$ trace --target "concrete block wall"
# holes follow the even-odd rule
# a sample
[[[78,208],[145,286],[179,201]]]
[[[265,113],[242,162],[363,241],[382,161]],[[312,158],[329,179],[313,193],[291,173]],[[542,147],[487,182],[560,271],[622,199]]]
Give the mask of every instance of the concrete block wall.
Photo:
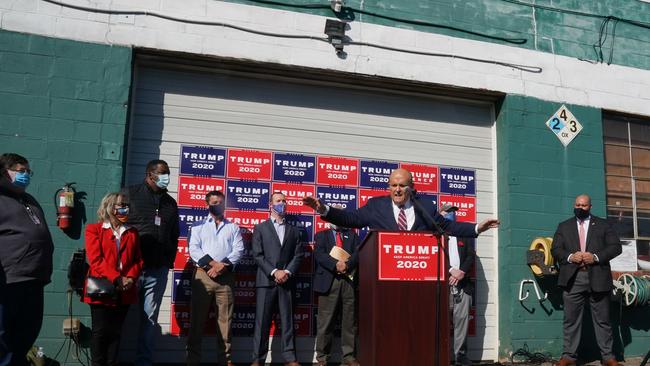
[[[568,147],[564,147],[544,123],[562,105],[520,96],[506,96],[497,113],[498,207],[501,223],[499,231],[499,322],[500,356],[505,358],[525,344],[533,351],[549,353],[557,359],[562,353],[562,305],[561,292],[556,286],[556,277],[536,279],[526,264],[526,252],[535,237],[552,237],[559,222],[572,216],[574,198],[580,193],[591,194],[594,214],[605,218],[606,194],[602,129],[602,110],[576,105],[567,105],[584,129]],[[650,334],[633,320],[634,315],[648,317],[648,309],[621,309],[613,305],[612,315],[614,326],[615,347],[619,354],[626,357],[643,356],[650,341]],[[532,287],[525,287],[532,295],[521,304],[518,300],[520,280],[535,279],[541,289],[549,293],[549,299],[541,303],[536,298]],[[597,347],[586,337],[584,354],[598,359]]]
[[[404,80],[530,96],[538,99],[583,105],[610,110],[650,116],[650,71],[647,65],[649,30],[618,22],[615,40],[614,64],[593,63],[593,45],[598,39],[599,22],[593,19],[540,10],[502,0],[485,0],[468,3],[462,2],[422,0],[410,1],[347,1],[348,7],[361,8],[399,18],[428,21],[486,34],[525,39],[523,44],[506,43],[487,37],[474,36],[462,31],[419,26],[356,14],[346,33],[351,41],[420,52],[429,52],[486,60],[481,62],[458,58],[421,55],[358,45],[345,46],[346,57],[338,57],[330,44],[310,39],[297,39],[267,36],[215,25],[192,24],[187,21],[220,22],[257,31],[324,38],[325,18],[335,18],[326,1],[319,9],[304,9],[293,7],[264,7],[253,1],[192,0],[180,6],[175,1],[153,0],[133,2],[122,0],[60,0],[64,3],[87,7],[92,10],[79,10],[38,0],[1,0],[0,5],[0,28],[16,31],[97,43],[140,47],[354,73],[360,75],[390,77]],[[578,2],[570,0],[544,1],[535,3],[565,9],[615,15],[641,20],[648,17],[650,5],[635,0]],[[489,61],[519,64],[542,68],[540,73],[526,72],[510,66],[494,64]],[[148,15],[97,13],[92,9],[145,11]],[[583,35],[577,34],[579,26],[592,30]],[[154,14],[179,18],[175,20],[157,18]],[[297,0],[286,0],[290,3],[305,3]]]
[[[28,191],[37,198],[44,209],[47,221],[55,242],[53,282],[46,287],[44,323],[37,344],[43,346],[47,355],[53,356],[62,343],[62,320],[68,315],[67,282],[67,265],[74,249],[83,247],[83,229],[80,238],[74,233],[71,238],[56,227],[56,213],[53,199],[55,191],[68,182],[76,182],[76,190],[83,195],[83,212],[88,222],[96,221],[96,207],[106,192],[119,189],[122,179],[128,99],[131,79],[131,48],[91,44],[0,30],[0,152],[15,152],[26,157],[35,173]],[[72,310],[76,317],[82,315],[84,324],[89,325],[88,308],[75,294],[72,300]]]

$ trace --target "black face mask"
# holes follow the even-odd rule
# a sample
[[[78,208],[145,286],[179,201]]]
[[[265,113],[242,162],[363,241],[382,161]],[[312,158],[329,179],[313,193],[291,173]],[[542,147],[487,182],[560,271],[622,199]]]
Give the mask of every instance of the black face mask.
[[[574,215],[580,220],[584,220],[589,217],[590,213],[590,211],[589,210],[585,210],[581,208],[574,208]]]
[[[217,205],[209,205],[209,212],[211,213],[218,218],[223,216],[224,210],[224,206],[223,204],[219,204]]]

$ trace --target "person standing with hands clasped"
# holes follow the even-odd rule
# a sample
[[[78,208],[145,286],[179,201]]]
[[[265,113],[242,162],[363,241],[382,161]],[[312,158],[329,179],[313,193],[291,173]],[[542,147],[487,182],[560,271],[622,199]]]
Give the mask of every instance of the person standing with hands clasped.
[[[605,366],[617,366],[618,364],[613,353],[613,342],[609,311],[610,301],[610,293],[613,287],[610,260],[619,255],[622,250],[619,238],[614,230],[605,220],[591,214],[591,200],[588,195],[583,194],[576,197],[574,205],[574,217],[559,224],[553,239],[552,254],[559,266],[558,286],[563,289],[564,315],[563,327],[564,343],[562,356],[557,366],[566,366],[575,364],[578,356],[577,352],[581,337],[583,314],[586,302],[589,302],[594,330],[602,361]]]
[[[225,198],[223,193],[219,191],[210,191],[205,197],[209,212],[209,217],[192,227],[189,243],[190,255],[196,267],[192,282],[191,313],[190,328],[187,340],[187,366],[198,366],[201,362],[201,344],[210,305],[214,303],[217,313],[217,332],[216,336],[217,366],[233,366],[231,359],[231,324],[233,315],[234,301],[233,288],[235,284],[234,268],[242,256],[244,249],[243,241],[239,226],[224,218]]]
[[[358,263],[358,250],[360,243],[358,235],[352,230],[330,224],[331,229],[318,232],[315,236],[314,258],[316,265],[314,275],[313,288],[318,298],[317,334],[316,345],[316,356],[319,366],[326,366],[330,357],[335,321],[339,312],[341,316],[341,344],[343,364],[347,366],[359,366],[356,356],[357,327],[356,310],[357,301],[355,288],[357,281],[356,271]],[[346,261],[338,255],[343,251],[348,257]],[[338,259],[333,257],[332,254],[336,255]]]
[[[293,276],[297,273],[303,253],[299,230],[286,223],[286,198],[284,194],[279,192],[275,192],[271,195],[269,204],[270,218],[254,227],[252,243],[252,253],[258,267],[256,278],[256,315],[253,339],[253,359],[252,366],[260,366],[264,364],[268,351],[269,334],[271,323],[277,309],[280,315],[282,336],[281,334],[282,354],[286,366],[300,366],[296,360],[293,315],[293,303],[295,287]]]
[[[99,219],[97,223],[87,225],[85,233],[85,244],[89,266],[88,277],[107,280],[114,285],[114,293],[99,297],[94,296],[87,291],[88,283],[84,292],[83,301],[90,304],[92,324],[91,349],[92,366],[118,365],[118,353],[122,328],[130,304],[136,303],[138,297],[136,283],[142,269],[142,261],[137,230],[124,224],[129,216],[129,205],[127,197],[120,193],[109,193],[102,199],[97,214]]]

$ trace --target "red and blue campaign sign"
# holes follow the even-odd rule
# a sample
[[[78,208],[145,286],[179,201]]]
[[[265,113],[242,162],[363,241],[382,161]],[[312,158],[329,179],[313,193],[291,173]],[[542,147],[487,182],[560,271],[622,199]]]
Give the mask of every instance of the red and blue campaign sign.
[[[314,246],[311,244],[303,244],[303,257],[300,263],[299,274],[311,274],[313,271],[313,256]]]
[[[244,229],[253,230],[254,226],[265,221],[269,218],[269,212],[253,211],[247,211],[225,210],[225,217],[232,222],[238,225],[240,229]]]
[[[347,210],[355,210],[357,207],[357,202],[358,194],[356,189],[352,188],[324,187],[320,185],[316,190],[318,200],[319,198],[324,203],[331,206],[336,205],[342,206],[340,208]]]
[[[357,186],[358,182],[358,172],[359,160],[350,158],[326,156],[318,156],[317,161],[317,184],[336,186]]]
[[[193,271],[173,271],[172,296],[172,303],[178,304],[179,303],[190,303],[191,299],[191,295]]]
[[[272,182],[272,192],[281,192],[286,196],[287,206],[287,213],[313,213],[313,209],[303,204],[302,199],[306,197],[311,197],[315,195],[315,186],[291,183],[277,182]]]
[[[180,237],[188,237],[192,226],[195,224],[200,222],[207,218],[209,214],[207,208],[198,208],[178,207],[179,217],[179,225]]]
[[[312,310],[311,306],[300,305],[295,307],[293,315],[294,315],[294,334],[297,336],[310,336],[311,334]],[[277,337],[280,337],[282,333],[281,330],[281,322],[278,314],[274,318],[271,327],[270,331],[270,335]]]
[[[436,193],[439,192],[438,187],[438,167],[429,165],[405,163],[401,163],[401,167],[411,172],[413,178],[415,189],[420,192]]]
[[[256,300],[255,288],[256,280],[256,273],[246,273],[240,272],[238,268],[235,277],[236,275],[235,285],[233,290],[234,294],[235,304],[255,304]]]
[[[299,305],[310,305],[312,302],[312,279],[311,275],[298,274],[294,277],[295,283],[295,296],[294,294],[295,303]]]
[[[378,161],[360,160],[360,179],[359,186],[363,187],[381,189],[386,189],[388,186],[389,177],[392,171],[398,168],[398,163],[383,161]]]
[[[330,229],[331,228],[329,222],[326,221],[321,218],[320,215],[316,215],[315,218],[315,226],[314,224],[315,229],[315,233],[317,233],[321,231]]]
[[[444,263],[444,253],[439,245],[436,237],[432,235],[424,235],[416,233],[402,232],[379,232],[378,237],[379,242],[378,249],[378,279],[393,281],[432,281],[445,280],[446,270],[438,271],[438,265]]]
[[[304,155],[300,154],[282,153],[274,153],[274,162],[273,179],[276,181],[284,181],[300,183],[314,183],[316,174],[316,160],[315,156]]]
[[[457,195],[476,195],[475,176],[475,171],[465,169],[440,167],[440,192]]]
[[[216,178],[199,177],[191,176],[179,176],[178,193],[178,205],[182,206],[201,207],[206,207],[205,194],[211,191],[224,191],[225,185],[224,179]]]
[[[230,208],[248,210],[269,210],[270,184],[267,182],[241,181],[235,180],[229,180],[227,183],[226,198],[226,207]]]
[[[360,188],[359,191],[359,208],[365,206],[369,199],[375,197],[387,196],[390,193],[386,190],[382,190],[366,189]]]
[[[476,197],[464,196],[440,195],[439,201],[441,206],[448,203],[459,208],[456,212],[456,220],[460,222],[476,222]]]
[[[183,239],[179,239],[177,250],[174,263],[174,270],[184,270],[189,269],[194,267],[192,263],[190,263],[190,258],[188,245],[187,240]]]
[[[438,195],[434,194],[424,193],[418,193],[417,196],[421,200],[429,202],[433,205],[436,210],[438,209]]]
[[[183,175],[206,176],[211,177],[225,177],[226,155],[226,150],[224,149],[206,146],[191,146],[183,145],[181,149],[180,174]]]
[[[313,225],[313,215],[288,215],[285,217],[286,223],[295,227],[300,231],[301,236],[301,240],[304,244],[313,241],[314,228]]]
[[[255,274],[257,270],[257,265],[252,255],[252,251],[249,249],[245,249],[244,253],[237,264],[236,269],[237,273],[251,273]]]
[[[253,335],[255,320],[255,305],[241,304],[235,303],[233,313],[232,324],[231,322],[232,335],[236,337],[249,337]]]
[[[273,155],[272,152],[255,150],[229,149],[228,154],[227,174],[228,178],[258,180],[271,180],[271,175]]]

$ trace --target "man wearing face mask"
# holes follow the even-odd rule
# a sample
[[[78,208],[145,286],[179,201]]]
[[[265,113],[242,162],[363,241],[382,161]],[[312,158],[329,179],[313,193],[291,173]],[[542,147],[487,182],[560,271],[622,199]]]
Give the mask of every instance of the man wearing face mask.
[[[231,332],[230,327],[233,314],[234,300],[233,289],[235,282],[235,277],[233,271],[243,254],[244,248],[239,226],[224,218],[225,198],[221,191],[212,191],[206,194],[206,202],[208,206],[209,217],[192,227],[189,245],[190,256],[196,265],[196,269],[192,283],[191,312],[190,328],[187,340],[187,365],[192,366],[201,364],[201,344],[206,320],[211,303],[214,302],[217,313],[217,333],[216,337],[217,365],[222,366],[235,366],[231,361]]]
[[[7,153],[0,155],[0,365],[27,365],[26,354],[36,339],[41,329],[43,314],[44,286],[50,282],[53,265],[53,242],[42,209],[36,200],[25,191],[32,175],[27,159],[17,154]]]
[[[559,224],[553,239],[552,254],[559,266],[558,286],[563,289],[564,314],[563,328],[564,338],[563,354],[557,366],[566,366],[575,364],[578,357],[577,352],[581,337],[583,315],[585,304],[589,302],[596,339],[601,355],[602,363],[606,366],[617,366],[618,364],[613,353],[613,341],[609,313],[610,293],[613,287],[609,261],[621,253],[622,249],[618,235],[606,221],[591,214],[591,200],[588,195],[583,194],[576,197],[574,205],[574,217]]]
[[[472,284],[469,277],[469,274],[475,261],[476,255],[474,248],[474,238],[458,238],[454,236],[448,236],[449,271],[450,305],[452,310],[454,331],[454,337],[450,343],[452,364],[460,366],[467,366],[473,364],[467,355],[467,336],[469,320],[469,312],[472,301],[471,291]],[[443,204],[439,211],[444,218],[455,223],[458,208],[450,204]]]
[[[152,160],[147,165],[145,171],[145,178],[143,183],[127,187],[123,191],[130,199],[130,210],[128,225],[136,228],[140,236],[141,250],[144,264],[139,283],[140,324],[135,362],[135,366],[151,366],[155,338],[160,331],[157,322],[160,305],[167,283],[169,270],[173,265],[177,250],[179,233],[178,210],[177,203],[167,192],[167,187],[170,181],[170,171],[167,163],[162,160]]]
[[[326,366],[330,359],[331,350],[335,321],[339,312],[341,317],[341,347],[343,364],[347,366],[360,366],[356,358],[357,323],[356,314],[356,270],[358,263],[358,249],[360,242],[358,235],[353,231],[330,223],[330,229],[318,232],[315,236],[314,258],[316,265],[314,273],[313,289],[318,297],[317,337],[316,342],[316,356],[319,366]],[[330,251],[335,247],[340,247],[351,255],[347,261],[338,260],[330,256]]]
[[[253,361],[252,366],[262,366],[265,362],[269,346],[268,342],[271,323],[277,308],[280,315],[282,336],[281,334],[282,354],[286,366],[300,366],[296,358],[295,349],[293,315],[294,284],[293,277],[297,272],[303,255],[302,244],[300,240],[300,232],[297,228],[286,224],[286,198],[284,194],[279,192],[274,192],[271,196],[269,204],[270,218],[254,227],[252,243],[252,252],[258,267],[256,278],[256,315],[253,339]]]

